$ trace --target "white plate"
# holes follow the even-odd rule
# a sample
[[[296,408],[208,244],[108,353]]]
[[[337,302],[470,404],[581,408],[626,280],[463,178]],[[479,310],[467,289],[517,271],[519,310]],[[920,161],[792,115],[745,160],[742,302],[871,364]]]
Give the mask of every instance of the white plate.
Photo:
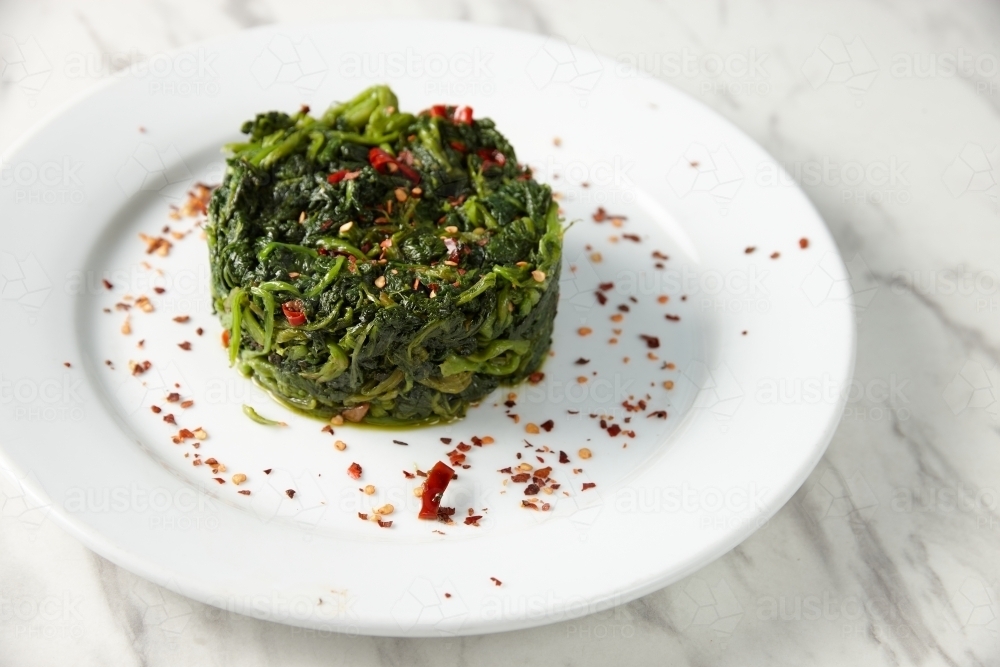
[[[821,220],[807,199],[762,149],[713,112],[662,83],[630,72],[584,48],[515,32],[463,24],[381,22],[263,28],[196,46],[124,72],[43,124],[4,158],[0,191],[0,385],[3,465],[44,512],[93,550],[152,581],[221,608],[289,624],[338,632],[418,636],[491,632],[527,627],[585,614],[647,594],[701,567],[745,539],[787,501],[821,457],[839,419],[853,364],[854,328],[848,275]],[[566,236],[564,278],[553,351],[542,385],[518,389],[518,425],[504,413],[505,390],[453,425],[400,432],[337,428],[348,450],[338,452],[318,422],[286,414],[227,366],[209,299],[206,251],[196,232],[176,242],[169,256],[146,255],[137,234],[192,227],[167,216],[195,180],[219,181],[220,149],[255,112],[342,101],[373,82],[388,82],[409,111],[438,102],[470,103],[478,116],[491,116],[537,173],[562,193],[566,216],[579,220]],[[401,470],[427,469],[471,435],[492,436],[497,443],[475,448],[443,503],[458,510],[456,525],[418,521],[413,486]],[[547,512],[521,508],[524,487],[497,470],[522,462],[538,464],[535,447],[566,451],[570,465],[543,453],[562,489],[539,498],[551,505]],[[154,403],[177,415],[179,427],[203,426],[210,436],[198,451],[227,465],[223,486],[190,458],[197,450],[170,442],[175,429],[150,411]],[[131,311],[131,336],[119,333],[125,314],[113,308],[125,294],[150,296],[156,312]],[[240,413],[243,402],[290,423],[286,429],[258,426]],[[397,507],[389,530],[356,517],[388,501]],[[635,436],[609,436],[589,414],[612,415]],[[355,460],[378,493],[366,497],[345,470]],[[620,227],[591,219],[597,205],[628,218]],[[186,410],[162,400],[176,385],[196,405]],[[628,414],[621,401],[647,396],[647,410]],[[144,375],[131,377],[127,362],[149,359],[153,365]],[[555,420],[552,431],[529,436],[524,424]],[[598,283],[615,282],[606,305],[597,304]],[[243,497],[228,480],[237,471],[248,476]],[[485,517],[478,528],[461,522],[470,507]],[[649,350],[639,334],[657,335],[661,347]],[[620,304],[630,306],[619,322],[610,320]],[[669,256],[657,270],[654,249]]]

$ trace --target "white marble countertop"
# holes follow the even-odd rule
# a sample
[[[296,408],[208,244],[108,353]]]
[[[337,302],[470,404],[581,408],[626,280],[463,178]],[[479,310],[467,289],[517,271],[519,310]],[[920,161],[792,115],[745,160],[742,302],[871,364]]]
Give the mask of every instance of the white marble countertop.
[[[718,561],[668,588],[610,611],[524,632],[458,639],[410,640],[326,635],[228,614],[147,583],[90,552],[49,521],[39,520],[15,487],[0,487],[0,665],[310,665],[607,664],[628,655],[628,663],[686,665],[1000,665],[1000,219],[997,196],[1000,191],[1000,6],[984,1],[756,0],[708,3],[625,1],[615,3],[532,0],[478,2],[450,0],[344,2],[291,0],[113,1],[52,0],[0,4],[0,153],[37,119],[127,62],[205,38],[275,21],[388,15],[464,19],[560,36],[644,68],[715,108],[756,139],[794,174],[828,223],[851,270],[860,323],[856,378],[843,420],[824,459],[805,485],[766,527]],[[89,64],[84,73],[66,66],[81,59]]]

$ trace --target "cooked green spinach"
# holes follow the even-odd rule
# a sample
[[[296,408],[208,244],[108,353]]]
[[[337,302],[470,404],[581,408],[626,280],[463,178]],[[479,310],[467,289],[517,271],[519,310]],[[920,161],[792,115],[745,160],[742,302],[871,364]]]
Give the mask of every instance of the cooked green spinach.
[[[549,187],[536,182],[490,119],[473,119],[469,107],[435,106],[416,115],[399,111],[397,98],[387,86],[376,86],[314,118],[305,107],[293,115],[271,111],[243,124],[244,142],[227,145],[227,173],[210,201],[207,231],[214,305],[229,333],[229,360],[289,408],[315,416],[382,425],[442,422],[455,419],[501,384],[519,383],[540,367],[549,350],[557,304],[564,225]]]

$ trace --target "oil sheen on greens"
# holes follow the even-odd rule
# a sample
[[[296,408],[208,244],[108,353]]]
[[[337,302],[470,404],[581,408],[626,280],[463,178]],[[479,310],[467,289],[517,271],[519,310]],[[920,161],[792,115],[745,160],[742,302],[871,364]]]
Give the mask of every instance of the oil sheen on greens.
[[[376,86],[314,118],[305,107],[297,114],[267,112],[244,124],[245,142],[228,145],[226,177],[211,199],[207,232],[215,307],[229,333],[229,361],[287,407],[313,416],[382,425],[433,423],[456,419],[500,384],[518,383],[540,367],[549,349],[557,305],[563,225],[549,189],[517,163],[515,151],[489,119],[471,119],[471,109],[438,106],[417,115],[399,112],[397,98],[388,87]]]

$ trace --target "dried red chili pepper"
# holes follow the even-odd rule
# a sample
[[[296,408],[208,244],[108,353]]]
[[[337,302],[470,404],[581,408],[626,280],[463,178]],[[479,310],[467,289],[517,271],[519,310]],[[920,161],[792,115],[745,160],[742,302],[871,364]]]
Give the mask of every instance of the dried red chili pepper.
[[[296,299],[282,303],[282,311],[288,322],[293,327],[301,326],[306,323],[306,315],[302,311],[302,302]]]
[[[471,124],[473,119],[473,109],[468,106],[460,106],[455,109],[453,119],[457,123]]]
[[[382,149],[377,147],[372,147],[369,152],[369,162],[376,171],[382,174],[389,173],[397,170],[405,177],[416,184],[419,184],[421,180],[419,173],[411,167],[398,161],[388,153]]]
[[[348,173],[348,169],[342,169],[330,174],[327,178],[328,183],[333,184],[338,183],[344,179]]]
[[[421,180],[420,174],[413,168],[403,163],[397,162],[397,166],[400,172],[409,180],[415,184],[419,184]]]
[[[418,515],[419,519],[436,519],[443,494],[452,479],[454,472],[452,468],[439,460],[430,471],[424,484],[424,491],[422,495],[422,507]]]
[[[431,117],[446,117],[447,113],[447,109],[445,105],[433,105],[428,112]]]
[[[368,157],[369,161],[373,168],[380,173],[386,173],[389,164],[394,164],[395,162],[394,158],[383,149],[376,147],[372,147],[369,151]]]

